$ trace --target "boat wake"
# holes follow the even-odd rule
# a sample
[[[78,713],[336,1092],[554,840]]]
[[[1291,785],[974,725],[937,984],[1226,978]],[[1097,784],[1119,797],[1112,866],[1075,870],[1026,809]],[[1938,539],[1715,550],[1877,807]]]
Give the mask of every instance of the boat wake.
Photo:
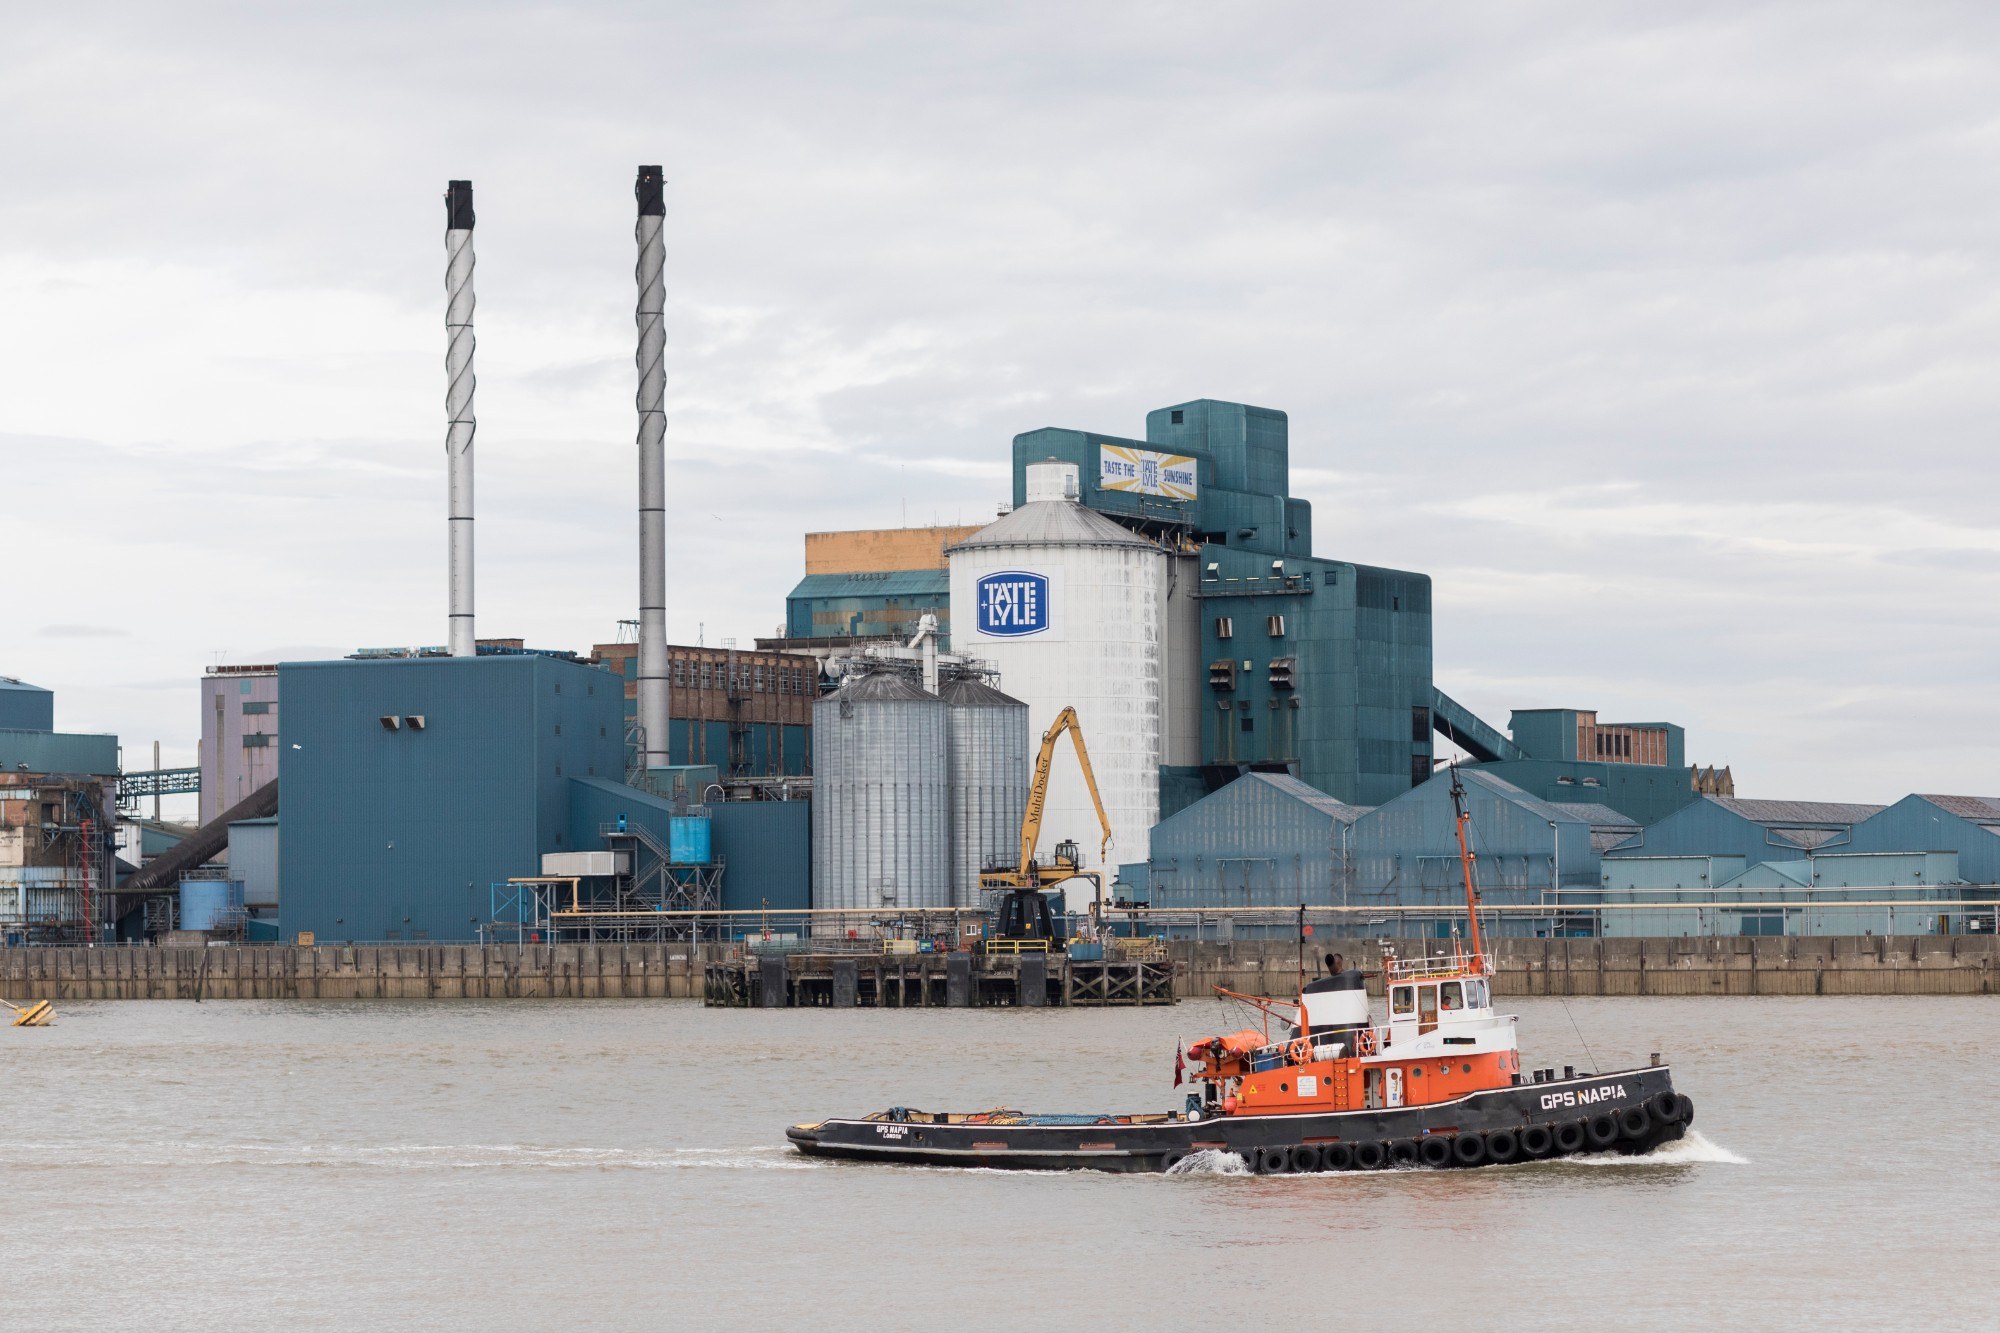
[[[1222,1150],[1205,1149],[1191,1154],[1171,1167],[1165,1174],[1180,1176],[1204,1175],[1227,1176],[1247,1176],[1252,1174],[1244,1158],[1238,1154]]]
[[[93,1145],[42,1145],[0,1153],[0,1164],[20,1169],[55,1168],[208,1168],[223,1166],[281,1169],[422,1171],[503,1170],[552,1171],[661,1171],[695,1169],[820,1169],[828,1164],[803,1157],[785,1147],[625,1149],[517,1144],[284,1144],[157,1142],[127,1144],[117,1156],[102,1156]]]
[[[1635,1167],[1698,1164],[1748,1165],[1750,1160],[1706,1138],[1700,1131],[1691,1129],[1679,1140],[1661,1145],[1648,1153],[1630,1156],[1613,1153],[1592,1154],[1552,1160],[1546,1165],[1600,1167]]]

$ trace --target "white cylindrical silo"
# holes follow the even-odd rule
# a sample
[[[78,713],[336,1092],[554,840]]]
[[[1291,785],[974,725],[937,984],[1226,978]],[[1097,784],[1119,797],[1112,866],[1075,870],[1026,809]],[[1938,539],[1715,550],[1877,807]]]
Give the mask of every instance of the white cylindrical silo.
[[[1066,738],[1056,756],[1037,852],[1045,863],[1062,838],[1077,841],[1085,868],[1113,870],[1118,863],[1144,860],[1159,812],[1159,767],[1163,761],[1162,611],[1166,601],[1166,553],[1154,543],[1077,502],[1077,473],[1072,464],[1050,463],[1029,466],[1026,503],[949,550],[953,648],[998,667],[1000,688],[1028,705],[1032,737],[1039,737],[1065,705],[1076,708],[1115,839],[1108,858],[1100,857],[1100,825]]]
[[[855,911],[945,908],[952,906],[945,704],[896,672],[880,671],[853,676],[813,705],[814,807],[812,825],[814,907]]]
[[[953,905],[964,908],[983,907],[979,886],[981,871],[990,866],[1014,866],[1018,861],[1019,834],[1030,777],[1030,728],[1028,705],[972,678],[944,681],[939,694],[946,706],[951,850],[951,881]]]

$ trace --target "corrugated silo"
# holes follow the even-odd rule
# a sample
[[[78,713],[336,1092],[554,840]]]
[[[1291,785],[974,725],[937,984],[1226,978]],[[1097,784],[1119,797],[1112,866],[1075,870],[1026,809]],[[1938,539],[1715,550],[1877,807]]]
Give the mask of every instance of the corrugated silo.
[[[947,908],[952,906],[946,709],[942,701],[894,671],[876,671],[854,676],[814,704],[813,898],[815,908],[871,911],[904,908]]]
[[[989,865],[1015,863],[1030,774],[1030,734],[1028,705],[972,678],[946,680],[939,693],[946,706],[951,840],[951,884],[954,906],[982,907],[979,890],[980,871]]]
[[[1167,600],[1167,556],[1160,546],[1077,502],[1076,465],[1050,462],[1028,467],[1028,502],[949,550],[953,650],[993,662],[1006,689],[1029,705],[1031,728],[1046,729],[1064,706],[1076,707],[1115,840],[1112,864],[1146,860],[1151,828],[1159,819],[1159,767],[1164,761],[1163,609]],[[1038,855],[1046,859],[1059,839],[1075,839],[1085,868],[1100,868],[1098,820],[1073,759],[1058,757],[1051,780]]]

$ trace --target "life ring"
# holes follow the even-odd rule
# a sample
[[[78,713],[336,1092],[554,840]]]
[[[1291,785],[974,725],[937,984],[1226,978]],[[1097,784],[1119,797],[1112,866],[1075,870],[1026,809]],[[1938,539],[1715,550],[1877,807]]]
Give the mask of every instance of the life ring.
[[[1585,1135],[1590,1145],[1595,1148],[1604,1148],[1610,1146],[1618,1137],[1619,1127],[1616,1119],[1610,1113],[1606,1112],[1589,1117],[1584,1123]]]
[[[1618,1130],[1623,1137],[1632,1140],[1643,1139],[1652,1129],[1652,1118],[1644,1105],[1629,1106],[1618,1113]]]
[[[1520,1154],[1520,1139],[1512,1130],[1502,1129],[1489,1133],[1486,1137],[1485,1144],[1488,1161],[1497,1165],[1504,1165],[1513,1162]]]
[[[1680,1098],[1675,1092],[1667,1091],[1654,1095],[1647,1103],[1647,1108],[1653,1119],[1663,1127],[1678,1123],[1680,1112]]]
[[[1548,1126],[1538,1125],[1529,1125],[1520,1132],[1519,1143],[1523,1155],[1532,1158],[1539,1158],[1548,1155],[1554,1144],[1553,1136]]]
[[[1420,1140],[1420,1154],[1425,1167],[1440,1168],[1450,1165],[1453,1155],[1452,1141],[1444,1137],[1432,1135]]]
[[[1552,1137],[1556,1151],[1565,1155],[1577,1152],[1583,1148],[1587,1137],[1583,1121],[1564,1121],[1552,1129]]]
[[[1373,1028],[1364,1028],[1358,1033],[1356,1041],[1356,1048],[1359,1054],[1371,1056],[1378,1052],[1378,1040],[1376,1032]]]
[[[1452,1146],[1454,1159],[1463,1167],[1475,1167],[1484,1163],[1488,1156],[1487,1144],[1477,1133],[1461,1133],[1453,1141]]]

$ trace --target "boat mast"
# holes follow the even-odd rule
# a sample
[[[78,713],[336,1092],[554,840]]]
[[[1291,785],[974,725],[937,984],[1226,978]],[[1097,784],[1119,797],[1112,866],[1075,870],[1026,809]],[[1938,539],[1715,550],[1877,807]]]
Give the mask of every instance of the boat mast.
[[[1469,817],[1465,793],[1456,764],[1451,767],[1451,783],[1450,792],[1454,807],[1457,839],[1461,858],[1463,880],[1469,924],[1469,938],[1474,959],[1479,960],[1483,955],[1480,925],[1478,915],[1478,899],[1473,870],[1473,859],[1469,847],[1467,832]]]

